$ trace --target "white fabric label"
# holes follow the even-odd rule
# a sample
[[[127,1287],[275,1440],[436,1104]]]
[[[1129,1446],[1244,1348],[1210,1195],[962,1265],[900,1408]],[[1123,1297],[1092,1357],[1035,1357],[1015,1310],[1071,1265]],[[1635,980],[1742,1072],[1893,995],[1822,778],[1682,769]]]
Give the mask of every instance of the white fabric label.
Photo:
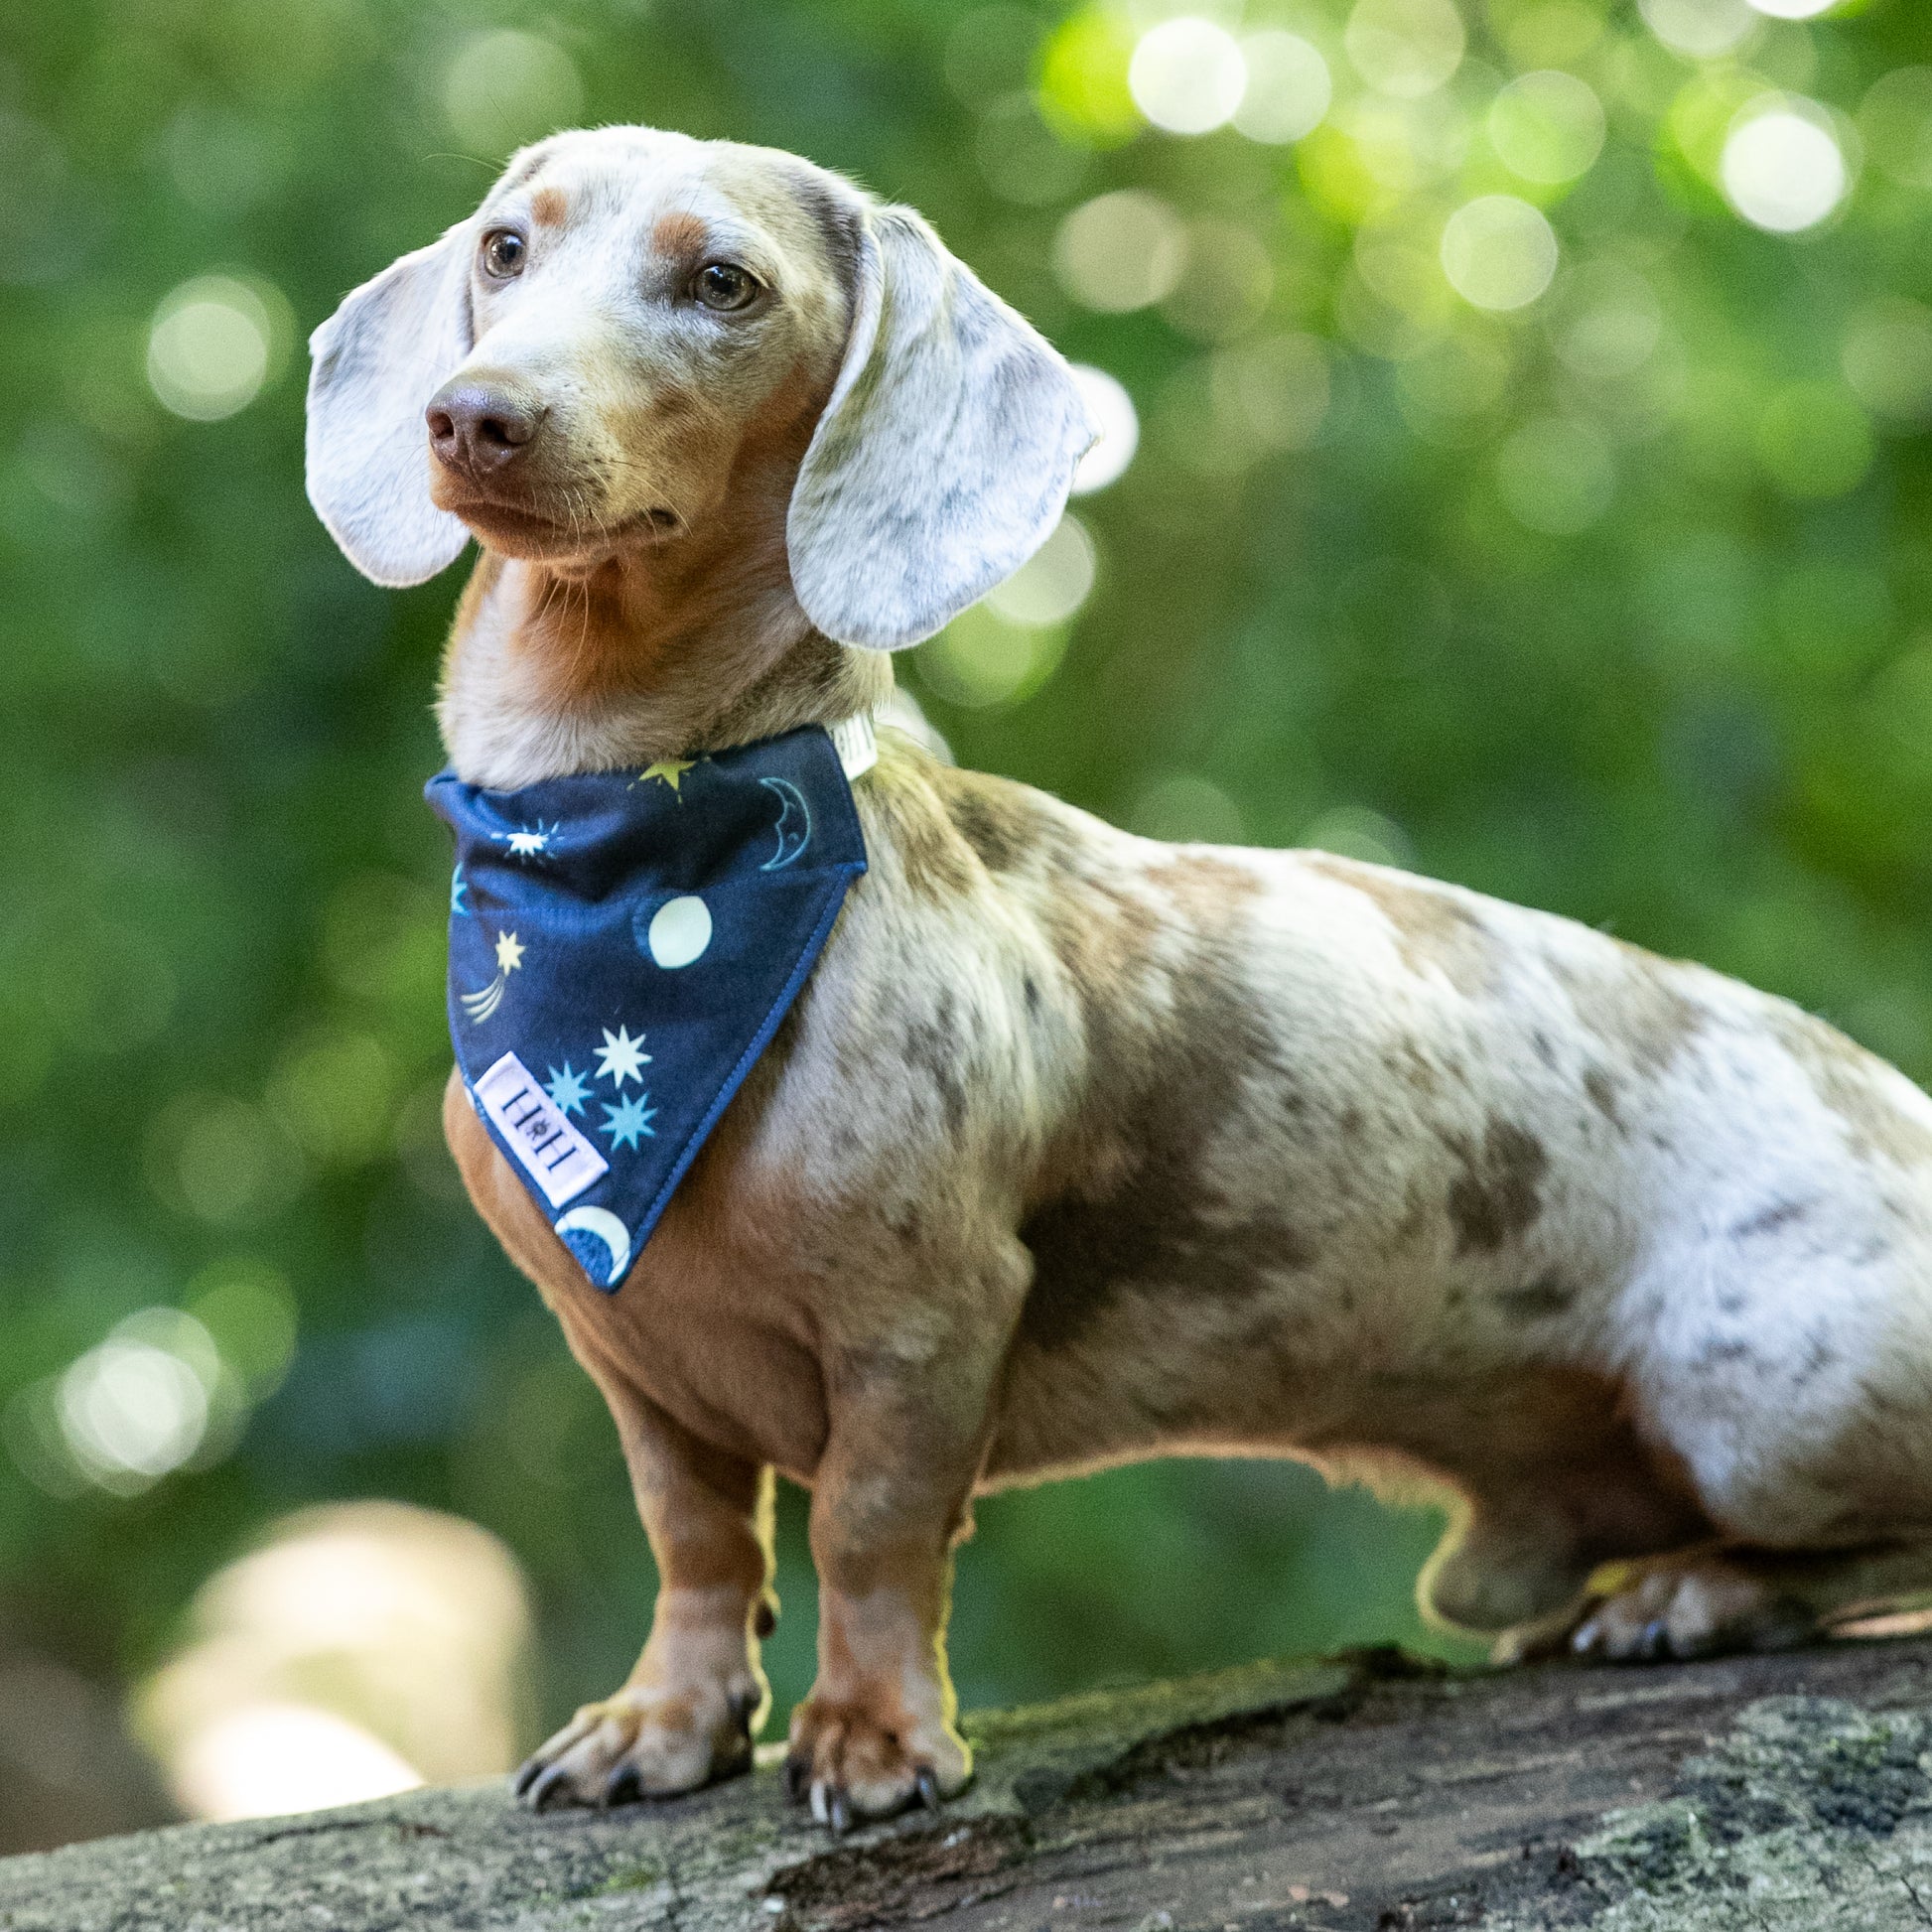
[[[561,1207],[609,1171],[609,1164],[591,1142],[577,1131],[513,1052],[504,1054],[476,1082],[475,1099],[554,1207]]]
[[[859,713],[826,727],[849,782],[872,768],[878,759],[878,749],[873,718],[870,713]]]

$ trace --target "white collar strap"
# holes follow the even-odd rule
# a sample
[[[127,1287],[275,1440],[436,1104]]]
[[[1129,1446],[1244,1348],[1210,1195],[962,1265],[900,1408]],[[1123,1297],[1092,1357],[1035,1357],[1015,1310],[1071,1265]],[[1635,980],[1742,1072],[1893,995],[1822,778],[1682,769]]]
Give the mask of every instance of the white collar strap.
[[[826,726],[848,781],[856,780],[876,764],[879,757],[873,714],[868,711],[855,714]]]

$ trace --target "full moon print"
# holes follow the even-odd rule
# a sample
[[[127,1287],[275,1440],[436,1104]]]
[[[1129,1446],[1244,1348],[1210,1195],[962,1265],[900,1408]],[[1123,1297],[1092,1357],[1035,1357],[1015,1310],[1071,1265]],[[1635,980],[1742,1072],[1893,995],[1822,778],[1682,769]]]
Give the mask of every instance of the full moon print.
[[[713,919],[703,899],[693,894],[670,898],[656,910],[647,927],[646,944],[650,958],[661,968],[677,969],[690,965],[708,949],[713,931]]]

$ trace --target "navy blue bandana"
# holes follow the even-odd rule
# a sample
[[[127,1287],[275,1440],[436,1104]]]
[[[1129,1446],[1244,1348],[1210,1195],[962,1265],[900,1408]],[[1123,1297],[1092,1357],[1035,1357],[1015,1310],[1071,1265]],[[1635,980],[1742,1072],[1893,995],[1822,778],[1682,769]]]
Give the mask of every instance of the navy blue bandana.
[[[486,790],[442,772],[427,785],[429,803],[457,834],[450,922],[449,1018],[458,1063],[478,1113],[592,1283],[609,1292],[618,1288],[708,1135],[801,988],[867,856],[847,777],[871,763],[870,721],[857,719],[828,732],[815,725],[737,750],[635,769],[561,777],[512,791]]]

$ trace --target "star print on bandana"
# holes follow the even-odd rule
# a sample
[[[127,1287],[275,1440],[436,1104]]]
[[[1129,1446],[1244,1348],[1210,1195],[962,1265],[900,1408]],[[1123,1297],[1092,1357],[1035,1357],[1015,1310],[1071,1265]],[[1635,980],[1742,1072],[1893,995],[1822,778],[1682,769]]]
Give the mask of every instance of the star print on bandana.
[[[575,1115],[584,1113],[584,1104],[589,1095],[589,1087],[585,1075],[577,1073],[567,1058],[562,1068],[550,1065],[545,1089],[552,1103],[565,1115]]]
[[[634,1040],[621,1025],[615,1036],[608,1028],[603,1030],[605,1044],[593,1049],[601,1062],[596,1077],[612,1079],[620,1092],[627,1079],[641,1080],[641,1066],[652,1059],[652,1055],[642,1052],[643,1036],[641,1033]]]
[[[445,772],[427,787],[431,804],[456,832],[458,869],[451,891],[449,1012],[460,1070],[489,1135],[591,1285],[615,1293],[633,1266],[693,1160],[802,988],[867,858],[847,771],[866,769],[816,725],[727,752],[553,779],[505,792],[468,784]]]
[[[540,818],[533,827],[525,826],[509,832],[493,835],[505,843],[511,856],[523,858],[539,857],[546,853],[559,828],[554,825],[546,827]]]
[[[611,1136],[613,1148],[637,1148],[639,1135],[655,1138],[650,1122],[655,1118],[657,1110],[646,1105],[648,1093],[641,1092],[614,1107],[606,1103],[604,1109],[606,1120],[600,1131]]]
[[[471,1024],[478,1025],[489,1019],[501,1005],[507,990],[507,975],[521,968],[525,947],[519,943],[517,934],[499,929],[493,950],[497,969],[494,976],[485,987],[461,994],[459,1003]],[[456,909],[467,916],[467,908]]]
[[[684,774],[695,767],[696,760],[668,759],[655,761],[640,773],[635,783],[641,784],[647,781],[663,782],[682,803],[681,782]]]

